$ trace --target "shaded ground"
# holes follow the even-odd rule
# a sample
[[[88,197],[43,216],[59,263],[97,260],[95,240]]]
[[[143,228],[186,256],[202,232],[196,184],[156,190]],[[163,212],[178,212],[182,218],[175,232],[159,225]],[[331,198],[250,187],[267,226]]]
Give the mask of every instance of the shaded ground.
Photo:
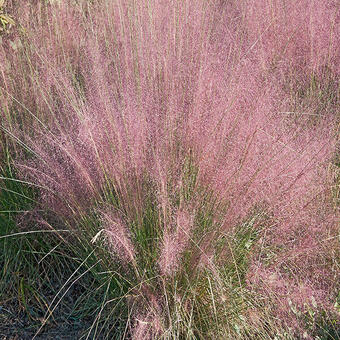
[[[34,336],[41,323],[42,319],[32,320],[29,318],[25,312],[18,312],[17,305],[15,309],[13,306],[0,306],[0,340],[31,340]],[[49,320],[37,337],[34,339],[41,340],[75,340],[84,338],[85,339],[87,335],[87,331],[91,325],[90,321],[78,320],[71,321],[61,317]]]

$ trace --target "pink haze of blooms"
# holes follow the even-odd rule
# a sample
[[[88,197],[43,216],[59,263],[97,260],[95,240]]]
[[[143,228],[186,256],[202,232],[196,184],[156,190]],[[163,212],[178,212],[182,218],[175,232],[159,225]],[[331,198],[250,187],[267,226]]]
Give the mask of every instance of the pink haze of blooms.
[[[270,243],[286,245],[280,256],[303,267],[303,260],[310,264],[292,280],[280,272],[279,260],[273,267],[265,269],[254,260],[247,283],[257,286],[265,282],[273,291],[291,291],[296,302],[307,294],[328,306],[332,284],[330,279],[318,277],[314,281],[309,269],[317,258],[327,257],[327,247],[319,242],[335,232],[337,216],[329,200],[330,176],[328,165],[334,154],[336,143],[336,124],[335,108],[319,113],[319,119],[311,122],[315,104],[307,102],[304,112],[297,112],[299,120],[289,118],[295,100],[288,91],[293,82],[305,94],[309,85],[308,74],[324,80],[326,72],[339,76],[339,14],[335,1],[266,1],[138,1],[133,4],[118,0],[88,7],[82,2],[73,6],[71,0],[48,6],[23,4],[17,14],[26,30],[32,47],[19,47],[15,54],[1,46],[0,83],[24,106],[39,117],[40,122],[31,117],[31,124],[23,129],[16,127],[12,132],[27,144],[36,156],[32,161],[17,160],[21,175],[50,190],[42,192],[41,203],[65,218],[73,218],[91,209],[92,205],[102,199],[102,190],[108,182],[113,182],[128,220],[143,215],[149,193],[147,183],[153,182],[159,208],[159,226],[164,228],[158,265],[163,275],[171,275],[179,268],[181,255],[190,244],[190,237],[194,227],[195,209],[173,207],[173,192],[184,190],[184,165],[190,153],[198,170],[197,179],[199,186],[211,189],[220,201],[227,202],[228,208],[222,222],[222,230],[227,231],[249,215],[250,210],[256,205],[264,206],[275,221],[275,228],[270,234]],[[106,209],[102,214],[102,223],[116,253],[125,261],[132,261],[136,253],[127,227]],[[10,110],[10,98],[1,92],[2,106]],[[144,334],[147,323],[140,321],[137,332]],[[199,198],[194,196],[189,206],[195,207]],[[37,20],[32,20],[32,11],[38,12]]]

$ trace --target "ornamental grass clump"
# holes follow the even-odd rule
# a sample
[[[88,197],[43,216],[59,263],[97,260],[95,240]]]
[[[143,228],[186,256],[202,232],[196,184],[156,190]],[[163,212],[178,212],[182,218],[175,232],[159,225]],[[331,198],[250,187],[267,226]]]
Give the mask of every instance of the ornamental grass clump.
[[[115,330],[117,338],[151,339],[158,338],[226,339],[231,337],[268,339],[301,336],[313,338],[318,331],[319,320],[327,313],[332,322],[340,316],[335,307],[339,286],[338,204],[332,195],[337,169],[333,162],[337,144],[339,89],[337,84],[339,35],[335,27],[338,20],[335,2],[330,0],[322,4],[303,1],[150,1],[65,1],[54,2],[38,1],[20,6],[11,5],[19,26],[14,35],[5,39],[0,51],[3,62],[0,66],[1,130],[3,143],[13,156],[19,179],[35,186],[39,192],[36,208],[49,226],[54,221],[72,232],[70,247],[85,249],[100,263],[109,283],[103,302],[88,333],[88,337]]]

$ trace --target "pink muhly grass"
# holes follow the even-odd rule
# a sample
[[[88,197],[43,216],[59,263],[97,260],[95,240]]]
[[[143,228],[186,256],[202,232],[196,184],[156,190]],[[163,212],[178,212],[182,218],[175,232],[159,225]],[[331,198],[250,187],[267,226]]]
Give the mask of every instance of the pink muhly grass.
[[[197,201],[204,200],[197,191],[182,208],[183,196],[176,204],[176,196],[183,188],[183,164],[190,153],[198,170],[195,188],[202,187],[213,192],[218,201],[226,202],[228,208],[218,229],[226,233],[248,217],[254,206],[264,206],[272,218],[274,226],[269,234],[271,247],[286,247],[275,263],[280,265],[286,261],[301,266],[305,256],[308,269],[294,273],[295,279],[285,276],[281,267],[276,269],[277,279],[268,278],[274,267],[263,269],[261,279],[249,279],[250,285],[260,290],[269,279],[271,291],[298,294],[301,281],[325,302],[333,288],[330,278],[325,285],[320,284],[321,274],[313,278],[313,264],[318,254],[326,256],[327,252],[318,241],[335,232],[337,212],[329,204],[331,184],[327,167],[336,149],[336,103],[331,103],[313,120],[305,118],[316,112],[296,112],[297,120],[290,117],[291,109],[298,102],[310,111],[315,107],[313,100],[319,100],[317,91],[310,85],[311,79],[319,79],[320,91],[326,91],[328,79],[335,79],[339,72],[339,34],[335,28],[338,20],[335,1],[218,1],[152,1],[126,2],[119,0],[96,3],[63,1],[53,5],[24,5],[16,10],[28,34],[16,33],[23,43],[15,53],[0,46],[0,54],[5,61],[0,67],[0,80],[2,105],[8,110],[13,100],[13,121],[3,120],[7,128],[30,149],[32,159],[18,157],[17,164],[21,175],[48,189],[42,195],[41,201],[46,208],[68,218],[85,214],[108,198],[109,186],[118,198],[120,207],[131,221],[137,220],[142,224],[147,199],[158,197],[159,205],[156,227],[162,237],[158,266],[162,275],[171,276],[181,269],[181,257],[190,247]],[[136,253],[127,225],[111,211],[104,210],[101,215],[106,242],[123,263],[135,262]],[[209,235],[202,240],[202,263],[214,258]],[[136,326],[136,334],[148,334],[148,322],[153,323],[153,316],[148,316]],[[319,263],[320,273],[326,271],[328,265]],[[31,19],[35,8],[38,14],[36,20]],[[301,293],[301,300],[306,298],[306,293]]]
[[[100,215],[102,215],[103,229],[97,233],[93,240],[94,243],[101,233],[104,233],[104,238],[109,249],[117,256],[119,260],[126,264],[127,263],[131,263],[135,264],[136,259],[135,256],[135,250],[130,237],[128,228],[121,218],[115,216],[114,212],[107,210]]]
[[[286,64],[278,68],[284,67],[293,69],[301,68],[301,70],[317,70],[322,66],[326,64],[332,65],[338,72],[339,58],[338,49],[339,35],[336,27],[339,22],[339,15],[336,10],[337,4],[333,0],[318,2],[312,2],[304,0],[283,2],[277,1],[260,1],[250,4],[250,1],[241,1],[240,6],[244,15],[244,25],[249,36],[249,44],[257,42],[253,49],[254,53],[262,59],[263,65],[273,61],[279,62],[284,60]]]
[[[156,315],[153,315],[153,313],[149,313],[146,317],[138,316],[134,318],[135,322],[135,326],[133,327],[132,334],[132,339],[135,340],[151,340],[156,338],[160,336],[164,331],[160,318]]]
[[[333,302],[329,298],[325,290],[314,286],[315,282],[306,278],[299,277],[298,281],[286,274],[280,273],[276,268],[266,269],[259,266],[255,272],[250,271],[248,278],[252,288],[256,290],[257,294],[261,294],[267,301],[267,307],[272,306],[272,314],[276,316],[281,323],[281,326],[287,327],[292,327],[295,335],[303,336],[306,332],[303,316],[321,309],[329,311],[333,311]],[[332,312],[333,317],[338,318],[334,312]]]
[[[162,274],[170,276],[176,272],[180,266],[181,255],[187,248],[190,241],[192,231],[193,227],[193,218],[192,213],[182,209],[176,213],[176,223],[173,231],[165,230],[163,237],[163,244],[161,248],[161,252],[159,260],[159,266]]]
[[[164,321],[162,316],[163,312],[161,305],[162,297],[151,290],[148,283],[142,282],[137,288],[137,285],[133,291],[136,295],[135,299],[131,299],[132,311],[132,317],[130,323],[132,339],[138,340],[141,339],[153,339],[161,336],[164,332]]]

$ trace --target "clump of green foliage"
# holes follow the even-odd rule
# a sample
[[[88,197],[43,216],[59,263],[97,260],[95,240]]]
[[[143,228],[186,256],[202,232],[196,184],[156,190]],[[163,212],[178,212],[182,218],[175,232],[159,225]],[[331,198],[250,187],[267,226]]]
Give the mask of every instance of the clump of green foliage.
[[[0,34],[7,31],[10,27],[15,25],[15,21],[14,20],[10,15],[6,13],[4,9],[5,5],[5,0],[0,0]]]

